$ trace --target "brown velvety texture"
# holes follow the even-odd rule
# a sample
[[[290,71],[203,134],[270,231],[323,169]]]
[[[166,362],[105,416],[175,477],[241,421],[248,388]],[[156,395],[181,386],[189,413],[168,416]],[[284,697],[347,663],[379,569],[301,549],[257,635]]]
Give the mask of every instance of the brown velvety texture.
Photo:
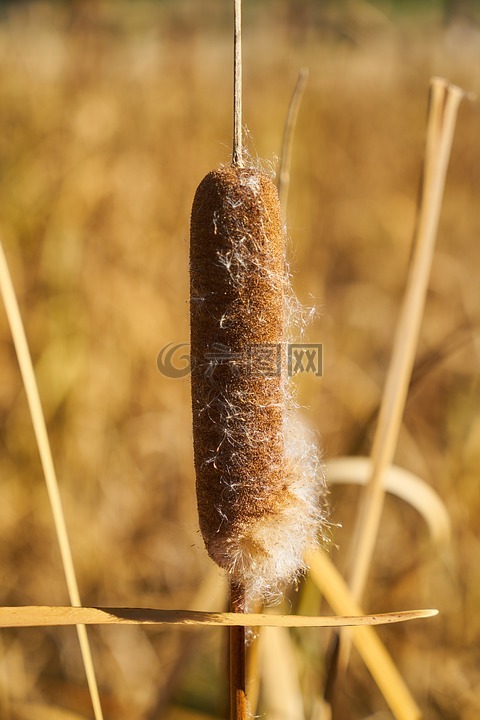
[[[229,556],[229,544],[242,541],[255,552],[255,524],[276,516],[283,508],[289,494],[285,474],[283,425],[284,403],[284,296],[285,280],[284,236],[277,190],[272,181],[260,171],[229,166],[209,173],[197,188],[191,215],[191,339],[193,428],[197,497],[200,526],[208,553],[219,565],[234,573],[235,558]]]

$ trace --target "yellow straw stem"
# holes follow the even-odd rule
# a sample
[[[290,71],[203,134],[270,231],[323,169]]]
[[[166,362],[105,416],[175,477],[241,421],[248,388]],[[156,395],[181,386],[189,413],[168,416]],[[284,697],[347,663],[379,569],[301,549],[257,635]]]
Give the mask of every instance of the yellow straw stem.
[[[0,289],[8,319],[24,385],[44,474],[62,560],[70,601],[73,606],[81,606],[77,582],[61,499],[45,422],[30,354],[23,324],[2,244],[0,240]],[[85,626],[79,625],[77,631],[88,684],[96,720],[102,720],[103,717],[88,638]]]

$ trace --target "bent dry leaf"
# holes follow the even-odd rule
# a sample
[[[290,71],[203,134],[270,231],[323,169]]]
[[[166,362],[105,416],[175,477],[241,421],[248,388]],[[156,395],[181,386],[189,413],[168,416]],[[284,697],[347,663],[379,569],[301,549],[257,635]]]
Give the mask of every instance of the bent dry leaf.
[[[423,480],[417,476],[397,466],[390,466],[383,475],[382,479],[384,490],[410,504],[424,519],[429,529],[432,541],[439,547],[443,547],[449,543],[451,538],[451,524],[446,506],[436,492]],[[370,457],[342,457],[329,462],[327,469],[327,482],[331,484],[354,483],[352,484],[367,485],[372,472],[372,461]]]

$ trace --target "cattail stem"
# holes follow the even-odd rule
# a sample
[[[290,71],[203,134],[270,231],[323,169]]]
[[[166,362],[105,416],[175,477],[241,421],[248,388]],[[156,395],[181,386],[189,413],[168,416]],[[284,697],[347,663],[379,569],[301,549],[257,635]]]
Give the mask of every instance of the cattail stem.
[[[230,628],[229,634],[230,646],[230,720],[246,720],[246,682],[245,659],[245,627]],[[232,165],[243,168],[242,135],[242,56],[241,33],[241,0],[234,0],[234,117]],[[232,612],[245,612],[245,592],[243,586],[235,582],[230,583],[230,608]]]
[[[234,166],[243,167],[242,134],[242,56],[241,33],[241,0],[234,0],[234,121],[233,144],[232,162]]]
[[[247,720],[246,679],[246,666],[245,659],[246,655],[245,642],[245,627],[231,627],[229,631],[230,647],[229,645],[230,663],[230,720]],[[230,611],[240,613],[245,612],[245,592],[243,586],[235,582],[231,582],[230,587]]]
[[[291,416],[285,369],[286,323],[291,304],[285,258],[285,240],[278,191],[269,176],[252,167],[244,167],[242,155],[241,0],[234,0],[234,129],[232,165],[208,173],[197,188],[192,208],[190,246],[191,371],[193,432],[197,498],[200,527],[208,554],[230,574],[232,612],[242,613],[256,600],[276,597],[284,583],[299,576],[304,568],[303,552],[316,544],[322,516],[319,507],[323,486],[315,449],[308,443],[304,429]],[[231,719],[246,720],[245,631],[240,628],[230,631]]]

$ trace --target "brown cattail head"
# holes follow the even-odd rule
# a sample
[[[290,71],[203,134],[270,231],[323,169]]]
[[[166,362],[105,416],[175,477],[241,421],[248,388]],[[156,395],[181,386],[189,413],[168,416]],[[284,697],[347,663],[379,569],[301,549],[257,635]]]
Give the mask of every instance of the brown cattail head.
[[[251,597],[275,592],[280,583],[295,576],[303,566],[302,554],[313,543],[318,529],[318,479],[311,477],[312,461],[299,470],[299,454],[305,456],[304,445],[292,442],[288,432],[296,432],[289,422],[288,397],[284,357],[288,284],[285,259],[285,244],[280,205],[275,185],[266,175],[254,169],[230,166],[209,173],[198,187],[193,204],[191,222],[191,342],[193,429],[197,495],[200,526],[208,553],[237,582],[245,586]]]

